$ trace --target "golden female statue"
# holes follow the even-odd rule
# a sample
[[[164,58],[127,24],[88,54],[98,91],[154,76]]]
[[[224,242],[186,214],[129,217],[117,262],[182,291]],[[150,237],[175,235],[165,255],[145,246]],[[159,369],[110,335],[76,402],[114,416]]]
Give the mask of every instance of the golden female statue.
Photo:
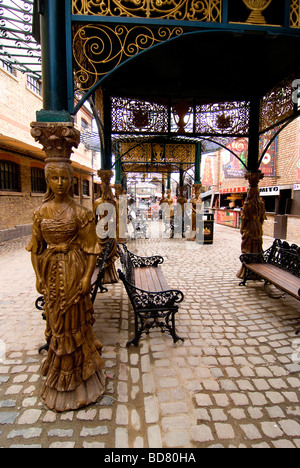
[[[258,183],[264,177],[263,173],[259,172],[256,173],[248,173],[244,176],[249,183],[249,187],[246,200],[243,207],[241,219],[241,226],[240,230],[242,237],[242,245],[241,247],[242,253],[263,253],[263,225],[266,218],[265,204],[260,195]],[[245,269],[243,265],[237,275],[240,278],[244,278]]]
[[[197,237],[197,216],[203,203],[200,197],[201,190],[202,186],[201,184],[196,184],[193,186],[194,190],[194,196],[191,200],[192,209],[191,220],[191,234],[195,233],[193,237],[189,237],[188,236],[187,241],[195,241]]]
[[[41,394],[43,401],[49,408],[60,412],[74,410],[95,402],[103,394],[105,381],[101,353],[102,345],[97,339],[92,328],[94,323],[92,303],[89,294],[92,274],[95,268],[97,257],[101,252],[95,230],[95,224],[92,212],[77,204],[73,198],[73,171],[69,160],[61,158],[46,159],[45,173],[47,185],[47,191],[43,202],[34,215],[32,239],[26,249],[31,252],[33,265],[36,275],[36,286],[39,293],[45,295],[46,337],[49,348],[48,355],[42,366],[42,374],[46,377]]]
[[[115,217],[117,213],[117,203],[113,195],[110,183],[110,180],[113,174],[111,170],[100,170],[99,173],[102,182],[101,186],[102,196],[94,202],[94,214],[98,221],[104,218],[108,214],[106,210],[105,210],[104,214],[99,216],[97,208],[102,204],[110,204],[115,210]],[[111,238],[113,239],[109,253],[106,261],[106,265],[104,275],[103,284],[112,284],[118,282],[118,276],[115,265],[116,261],[119,257],[116,238],[116,231]],[[106,243],[111,239],[108,234],[107,236],[98,237],[98,241],[103,251],[105,249]],[[108,221],[114,223],[117,229],[117,219],[114,220],[110,220]],[[109,229],[107,225],[108,231],[109,233]]]
[[[242,236],[242,253],[261,253],[263,250],[263,224],[266,218],[265,206],[264,202],[260,196],[258,185],[260,180],[264,177],[262,173],[249,173],[244,176],[249,182],[249,187],[246,200],[243,207],[241,219],[241,227],[240,231]]]

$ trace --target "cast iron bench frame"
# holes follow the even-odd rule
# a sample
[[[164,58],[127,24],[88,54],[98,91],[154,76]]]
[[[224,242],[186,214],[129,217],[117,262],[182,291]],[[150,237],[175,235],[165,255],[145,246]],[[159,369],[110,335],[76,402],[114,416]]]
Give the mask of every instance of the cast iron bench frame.
[[[128,250],[127,246],[119,243],[118,247],[123,271],[118,270],[119,276],[123,283],[133,308],[135,316],[135,337],[126,343],[127,348],[132,344],[137,347],[140,339],[143,333],[149,334],[150,330],[156,327],[160,328],[162,333],[169,332],[173,339],[174,343],[185,340],[177,335],[175,327],[175,315],[178,311],[178,304],[184,300],[184,294],[178,290],[170,289],[160,266],[164,261],[163,257],[159,256],[147,257],[141,257],[134,254]]]
[[[98,292],[103,293],[108,292],[107,288],[103,286],[103,282],[108,255],[109,255],[113,239],[110,239],[106,244],[105,248],[102,253],[98,256],[97,261],[96,267],[92,276],[91,281],[91,288],[90,292],[92,303],[94,303]]]
[[[295,244],[291,245],[287,242],[279,239],[275,239],[272,246],[264,252],[256,254],[241,254],[240,259],[245,269],[243,281],[239,284],[245,286],[248,280],[252,280],[263,279],[265,283],[265,289],[267,294],[274,299],[281,298],[287,293],[300,301],[300,248]],[[277,289],[281,290],[281,294],[275,295],[267,290],[270,284],[275,285]],[[300,328],[296,333],[300,332]]]

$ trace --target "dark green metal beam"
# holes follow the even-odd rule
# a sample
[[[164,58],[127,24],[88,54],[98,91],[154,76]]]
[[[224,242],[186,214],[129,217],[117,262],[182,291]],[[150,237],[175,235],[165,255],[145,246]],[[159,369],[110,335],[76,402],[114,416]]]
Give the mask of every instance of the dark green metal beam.
[[[196,144],[195,153],[195,184],[200,184],[201,182],[201,162],[202,152],[201,143],[197,143],[199,144]]]
[[[112,152],[111,129],[111,102],[110,95],[103,89],[103,111],[104,115],[103,122],[104,146],[104,150],[101,154],[101,170],[112,170]]]
[[[71,119],[68,111],[67,67],[65,21],[65,0],[42,0],[40,3],[39,15],[40,19],[41,45],[42,49],[42,68],[43,90],[43,111],[37,112],[37,120],[42,121],[67,121]]]
[[[254,97],[250,102],[249,134],[248,159],[247,168],[249,172],[257,172],[259,169],[259,148],[260,134],[259,130],[260,130],[259,126],[260,122],[260,97]]]

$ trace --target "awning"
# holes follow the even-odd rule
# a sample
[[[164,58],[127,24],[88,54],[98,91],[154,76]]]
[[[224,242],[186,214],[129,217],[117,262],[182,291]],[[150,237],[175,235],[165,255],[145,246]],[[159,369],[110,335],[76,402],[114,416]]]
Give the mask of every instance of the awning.
[[[207,191],[201,194],[201,199],[204,199],[209,197],[213,195],[214,194],[213,190],[208,190],[210,191]]]

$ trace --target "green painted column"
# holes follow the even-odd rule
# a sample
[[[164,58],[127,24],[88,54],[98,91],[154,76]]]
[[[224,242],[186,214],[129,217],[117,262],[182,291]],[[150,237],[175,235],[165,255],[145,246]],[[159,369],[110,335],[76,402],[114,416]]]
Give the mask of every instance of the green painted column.
[[[120,156],[120,147],[118,143],[117,145],[117,149],[115,157],[116,157],[115,172],[115,184],[122,184],[122,162]]]
[[[43,122],[63,122],[71,120],[70,114],[67,112],[68,104],[66,49],[65,0],[43,0],[40,5],[39,15],[42,58],[43,103],[43,110],[37,113],[37,120]]]
[[[167,180],[167,190],[171,190],[171,173],[168,173]]]
[[[104,113],[103,121],[104,131],[103,129],[104,146],[104,150],[101,155],[101,166],[102,170],[111,170],[112,166],[112,154],[111,131],[111,99],[109,94],[103,89],[103,115]]]
[[[259,165],[258,167],[259,159],[259,134],[260,112],[260,98],[255,97],[251,100],[250,105],[249,132],[248,160],[247,164],[248,172],[255,173],[259,171]]]
[[[179,184],[182,189],[184,186],[184,172],[181,168],[180,170],[180,180]]]
[[[127,178],[126,173],[123,173],[122,176],[122,184],[123,188],[127,193]]]
[[[201,166],[202,150],[201,143],[197,143],[199,144],[196,144],[195,153],[195,184],[201,184]]]

